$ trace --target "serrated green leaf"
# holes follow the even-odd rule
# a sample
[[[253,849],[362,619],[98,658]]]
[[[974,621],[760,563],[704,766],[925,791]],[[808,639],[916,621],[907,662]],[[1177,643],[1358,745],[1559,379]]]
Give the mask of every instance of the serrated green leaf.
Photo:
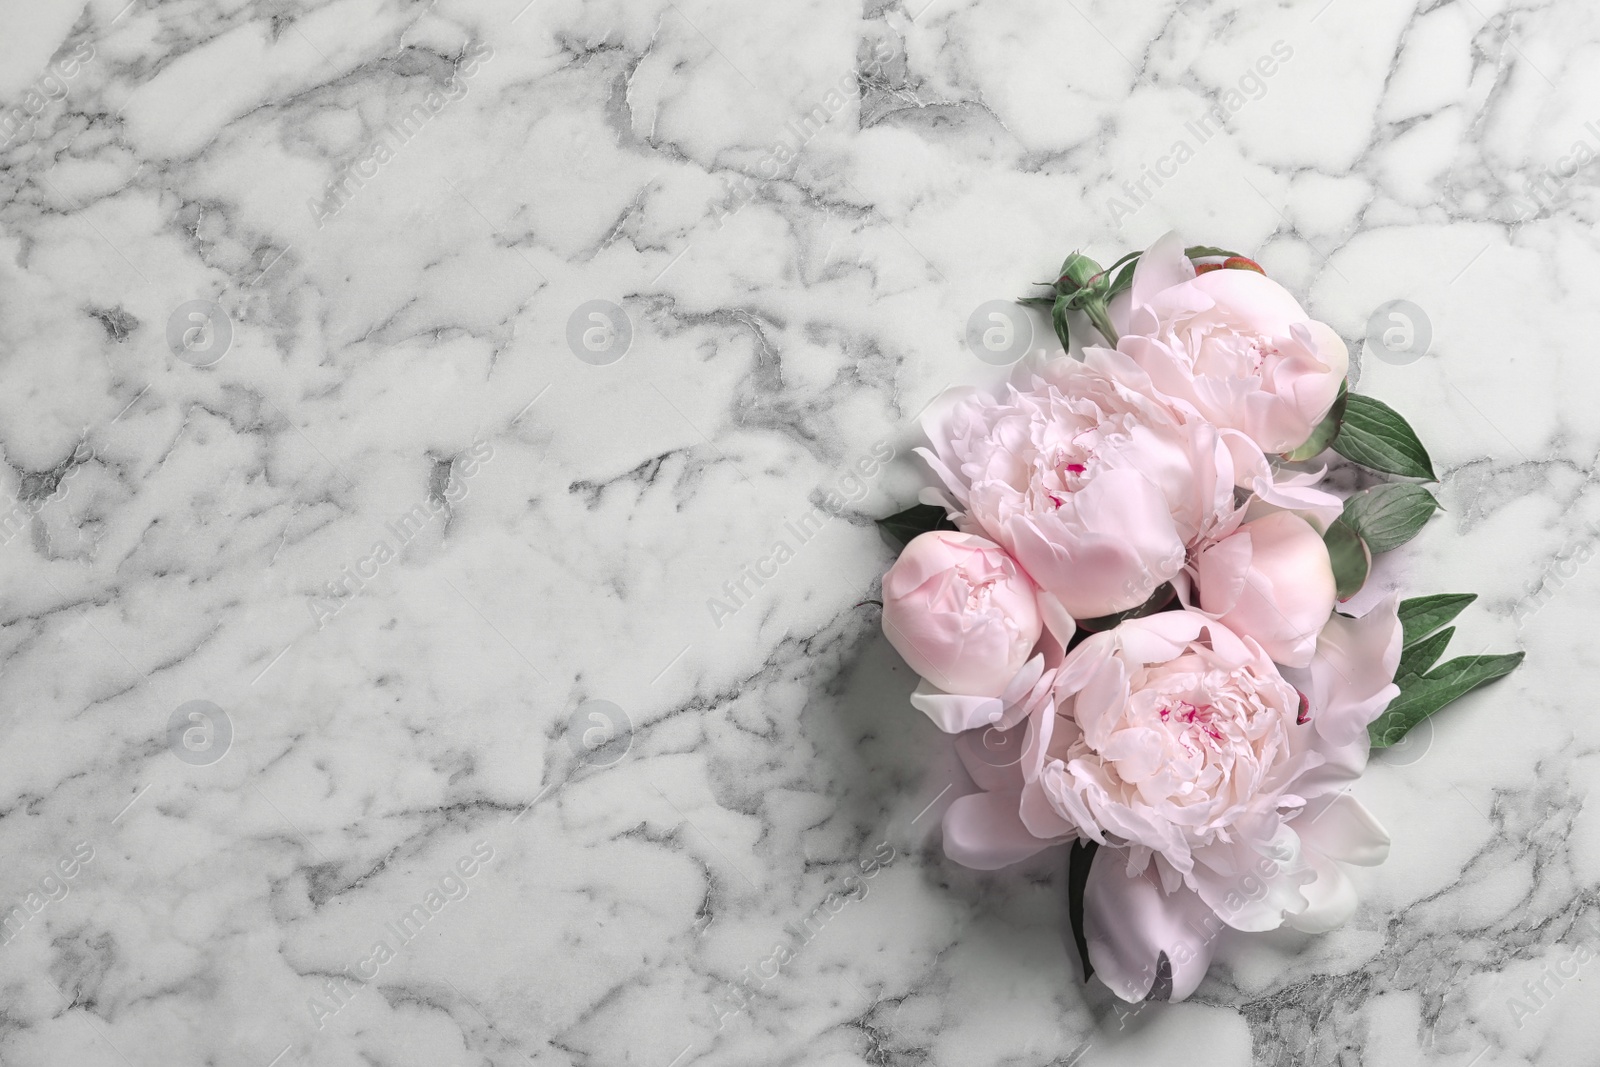
[[[1162,583],[1147,600],[1131,609],[1101,617],[1076,620],[1077,627],[1081,630],[1091,632],[1102,632],[1113,628],[1125,620],[1145,617],[1159,611],[1171,603],[1176,594],[1171,583]]]
[[[1407,599],[1400,602],[1397,613],[1403,629],[1403,646],[1410,646],[1455,618],[1467,606],[1477,599],[1477,595],[1469,593],[1439,594]]]
[[[1395,676],[1396,680],[1424,675],[1438,660],[1456,631],[1452,626],[1404,647]]]
[[[1369,737],[1373,748],[1388,747],[1396,743],[1411,729],[1423,720],[1474,689],[1509,673],[1521,663],[1525,653],[1461,657],[1447,662],[1424,675],[1409,679],[1399,695],[1378,719],[1369,725]]]
[[[1419,532],[1440,505],[1431,493],[1421,486],[1411,483],[1393,483],[1375,487],[1353,495],[1346,501],[1342,517],[1362,538],[1372,552],[1378,553],[1389,551],[1407,542]]]
[[[887,517],[875,521],[882,532],[903,547],[918,535],[934,530],[957,530],[956,526],[951,522],[943,508],[935,505],[919,504]]]
[[[1246,258],[1240,253],[1213,246],[1196,245],[1185,248],[1185,256],[1191,260],[1200,258],[1219,257],[1233,257]]]
[[[1432,481],[1436,481],[1429,456],[1406,420],[1386,404],[1369,396],[1349,394],[1340,431],[1330,446],[1342,456],[1376,471]]]
[[[1336,582],[1337,597],[1341,601],[1347,600],[1359,590],[1370,572],[1370,554],[1355,530],[1341,517],[1330,525],[1324,536]]]
[[[1347,382],[1341,382],[1337,396],[1327,415],[1313,430],[1311,435],[1302,445],[1282,457],[1287,461],[1296,462],[1312,459],[1328,448],[1339,433],[1347,403],[1348,393]]]
[[[1083,970],[1083,980],[1087,983],[1094,973],[1088,956],[1084,924],[1084,893],[1091,866],[1099,846],[1095,841],[1075,841],[1070,849],[1068,879],[1068,909],[1070,925]]]
[[[1056,297],[1051,314],[1054,330],[1063,347],[1064,351],[1070,351],[1070,336],[1068,320],[1068,312],[1071,306],[1071,297],[1067,294],[1061,294]]]

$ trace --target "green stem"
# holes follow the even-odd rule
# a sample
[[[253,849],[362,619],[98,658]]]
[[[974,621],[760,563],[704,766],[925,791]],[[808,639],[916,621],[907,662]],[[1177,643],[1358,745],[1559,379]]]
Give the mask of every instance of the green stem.
[[[1119,335],[1109,319],[1108,311],[1104,302],[1100,300],[1090,300],[1085,305],[1083,309],[1091,323],[1107,342],[1110,346],[1115,347],[1119,341]]]

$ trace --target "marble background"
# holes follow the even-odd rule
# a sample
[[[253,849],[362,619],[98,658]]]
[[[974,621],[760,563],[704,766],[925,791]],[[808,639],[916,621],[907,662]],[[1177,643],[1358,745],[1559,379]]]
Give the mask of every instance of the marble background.
[[[0,1064],[95,1065],[1280,1064],[1592,1065],[1600,1038],[1600,810],[1586,795],[1600,774],[1591,602],[1600,590],[1600,430],[1594,154],[1600,153],[1600,17],[1581,0],[1459,0],[1408,7],[1378,0],[744,3],[721,0],[0,0],[0,906],[19,905],[0,945]],[[1374,309],[1401,298],[1423,309],[1432,339],[1414,362],[1362,358],[1359,385],[1406,411],[1434,452],[1446,511],[1374,579],[1410,593],[1477,590],[1455,650],[1527,649],[1521,672],[1451,708],[1376,763],[1357,792],[1396,839],[1388,865],[1361,872],[1362,910],[1336,934],[1231,940],[1191,1002],[1130,1012],[1079,979],[1061,937],[1062,857],[980,875],[942,858],[938,817],[969,785],[943,738],[905,702],[914,681],[879,635],[873,588],[891,554],[871,522],[915,498],[914,417],[945,386],[1003,377],[962,343],[973,310],[1024,293],[1075,247],[1109,259],[1176,226],[1190,239],[1251,250],[1359,351]],[[782,940],[802,946],[737,1014],[728,991]]]

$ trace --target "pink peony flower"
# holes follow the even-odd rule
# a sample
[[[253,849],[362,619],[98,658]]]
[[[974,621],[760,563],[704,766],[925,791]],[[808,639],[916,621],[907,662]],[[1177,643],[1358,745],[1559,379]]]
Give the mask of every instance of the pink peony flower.
[[[925,681],[912,701],[946,731],[955,732],[994,721],[1002,708],[998,701],[1029,661],[1042,630],[1035,585],[1003,549],[982,537],[948,531],[932,531],[913,538],[883,578],[883,625],[886,637],[904,659]],[[1043,671],[1041,659],[1028,684]]]
[[[1221,427],[1243,431],[1266,453],[1286,453],[1303,444],[1330,409],[1348,369],[1348,349],[1332,328],[1311,318],[1287,290],[1255,270],[1218,269],[1197,275],[1175,233],[1166,235],[1149,248],[1139,260],[1127,303],[1113,306],[1113,318],[1124,331],[1116,348],[1144,370],[1159,393]]]
[[[1268,930],[1284,924],[1319,932],[1346,920],[1356,906],[1353,889],[1340,864],[1378,864],[1387,854],[1388,838],[1359,802],[1338,792],[1359,773],[1369,753],[1366,727],[1394,697],[1401,633],[1393,597],[1359,620],[1335,614],[1325,627],[1298,691],[1258,643],[1195,611],[1162,612],[1089,637],[1032,690],[1020,759],[1004,769],[983,768],[983,792],[956,800],[945,816],[945,852],[959,863],[990,870],[1075,838],[1100,843],[1083,897],[1089,959],[1107,986],[1127,1001],[1154,995],[1181,1000],[1199,985],[1221,929]],[[957,746],[971,767],[973,745]]]
[[[1065,356],[1050,361],[996,398],[971,389],[955,389],[923,419],[933,449],[918,449],[953,496],[956,524],[1004,545],[1042,589],[1045,621],[1061,642],[1071,637],[1071,619],[1094,618],[1135,607],[1182,570],[1189,546],[1230,533],[1242,515],[1234,500],[1235,450],[1203,419],[1183,420],[1166,405],[1135,388],[1143,373],[1115,352],[1106,352],[1084,364]]]
[[[1336,582],[1326,544],[1313,525],[1291,512],[1274,512],[1242,524],[1235,532],[1199,552],[1194,569],[1198,586],[1198,606],[1240,635],[1255,639],[1275,662],[1290,667],[1307,667],[1315,654],[1317,638],[1336,605]]]

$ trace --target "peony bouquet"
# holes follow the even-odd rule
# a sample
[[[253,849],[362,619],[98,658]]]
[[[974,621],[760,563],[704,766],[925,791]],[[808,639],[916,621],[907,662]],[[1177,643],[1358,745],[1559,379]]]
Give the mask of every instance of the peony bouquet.
[[[1516,667],[1522,654],[1440,658],[1470,593],[1381,600],[1357,617],[1339,609],[1365,583],[1373,556],[1410,540],[1437,509],[1430,458],[1405,420],[1380,401],[1347,391],[1347,345],[1250,259],[1222,249],[1184,246],[1172,235],[1103,269],[1083,255],[1069,256],[1050,294],[1022,301],[1046,305],[1066,351],[1071,324],[1086,319],[1104,343],[1024,365],[999,392],[952,389],[923,416],[929,446],[918,450],[938,481],[918,505],[880,523],[904,547],[882,580],[885,636],[922,679],[910,702],[949,735],[979,791],[955,800],[943,818],[944,851],[969,868],[997,869],[1054,846],[1068,846],[1068,916],[1083,968],[1126,1001],[1184,999],[1202,981],[1222,929],[1328,931],[1351,916],[1357,903],[1346,865],[1381,864],[1390,842],[1378,819],[1348,792],[1370,755],[1452,700]],[[1343,499],[1322,487],[1327,451],[1387,479]]]

